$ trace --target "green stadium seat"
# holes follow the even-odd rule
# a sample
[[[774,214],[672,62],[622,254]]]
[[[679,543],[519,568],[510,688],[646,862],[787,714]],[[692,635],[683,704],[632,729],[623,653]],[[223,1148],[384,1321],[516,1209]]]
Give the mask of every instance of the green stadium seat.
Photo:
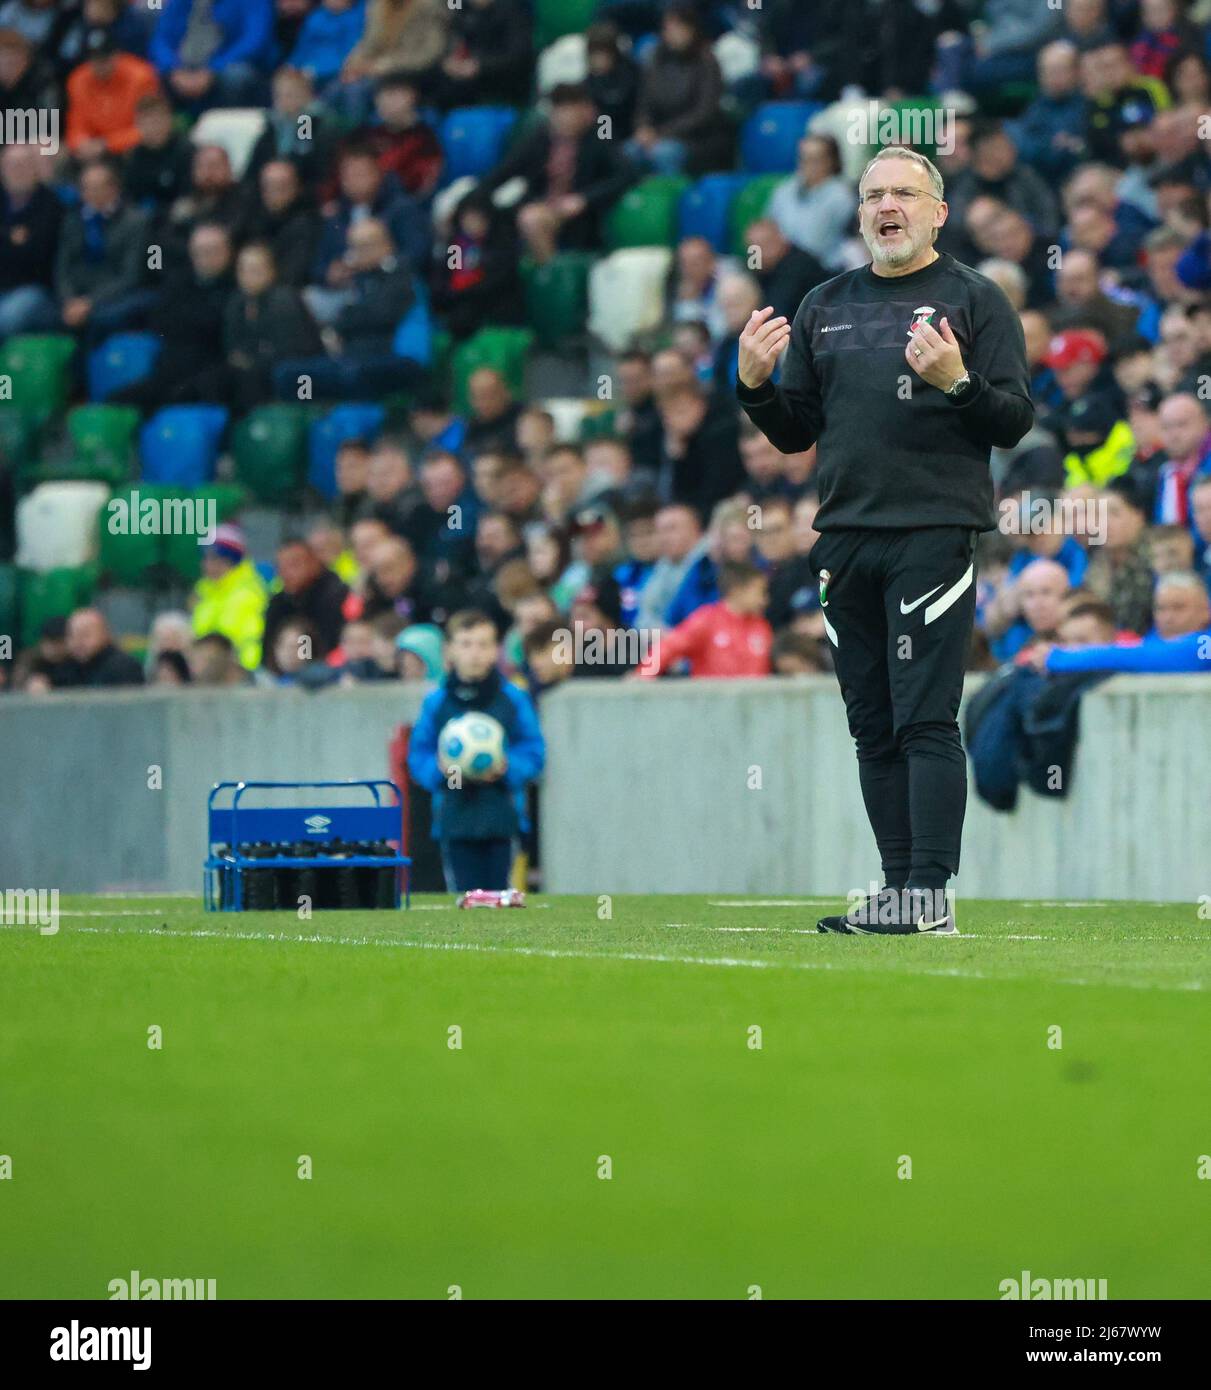
[[[19,574],[15,566],[10,564],[0,564],[0,639],[9,638],[11,643],[9,651],[10,657],[14,652],[19,642]],[[0,659],[3,659],[3,650],[0,648]]]
[[[163,560],[174,577],[193,585],[200,576],[202,548],[196,535],[173,534],[164,537]],[[248,494],[240,484],[217,483],[195,489],[187,494],[203,504],[213,500],[215,504],[215,524],[221,524],[233,518],[248,501]]]
[[[90,565],[74,568],[60,568],[45,572],[21,571],[19,579],[19,596],[21,620],[21,646],[31,646],[37,642],[43,623],[50,617],[65,617],[91,600],[96,580],[95,568]]]
[[[135,587],[151,585],[157,579],[157,572],[164,561],[165,550],[164,537],[155,533],[136,532],[133,524],[126,534],[111,532],[108,523],[111,513],[103,507],[98,517],[99,535],[99,567],[102,574],[116,583]],[[133,507],[146,498],[161,502],[167,499],[187,495],[183,490],[173,486],[141,482],[116,488],[112,500],[123,500]]]
[[[591,253],[565,251],[543,265],[529,263],[523,267],[526,293],[528,322],[535,333],[538,346],[548,349],[556,349],[569,338],[583,333],[588,311],[588,277],[595,258]]]
[[[26,471],[24,480],[31,482],[55,480],[101,481],[112,488],[130,480],[133,455],[133,439],[140,420],[139,412],[133,407],[109,405],[84,405],[70,411],[67,418],[67,435],[75,449],[70,456],[35,462]]]
[[[74,338],[66,335],[19,335],[9,339],[0,350],[0,374],[12,377],[12,403],[20,409],[30,412],[39,423],[44,423],[52,416],[63,411],[68,395],[70,376],[70,362],[76,347]]]
[[[732,250],[734,255],[745,256],[747,249],[745,230],[753,222],[765,214],[774,189],[788,175],[775,173],[755,176],[738,192],[732,205],[730,215]]]
[[[598,0],[534,0],[534,47],[540,50],[567,34],[583,32],[593,23],[598,7]]]
[[[306,408],[289,404],[275,404],[259,407],[251,412],[235,426],[232,436],[232,449],[236,477],[257,500],[268,505],[288,505],[301,499],[307,468],[307,435],[310,416]]]
[[[79,455],[90,458],[109,456],[128,464],[133,454],[135,433],[140,422],[140,414],[136,407],[106,404],[92,404],[75,407],[67,416],[67,432]]]
[[[451,356],[454,385],[455,411],[465,413],[468,408],[467,384],[474,371],[484,367],[490,367],[499,370],[516,396],[523,391],[527,357],[534,345],[534,334],[530,329],[510,328],[484,328],[456,348]]]
[[[37,419],[29,412],[10,405],[0,406],[0,465],[7,465],[15,475],[21,476],[28,472],[37,460],[39,428]]]
[[[607,247],[612,250],[632,247],[651,246],[674,247],[677,240],[678,210],[681,197],[692,184],[692,180],[685,176],[655,175],[646,178],[628,190],[608,214],[605,227]]]

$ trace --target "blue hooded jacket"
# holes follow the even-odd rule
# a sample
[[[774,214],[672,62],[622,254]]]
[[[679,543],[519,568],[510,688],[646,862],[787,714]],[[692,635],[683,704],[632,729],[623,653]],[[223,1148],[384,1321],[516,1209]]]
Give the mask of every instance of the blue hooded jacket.
[[[413,779],[433,795],[433,834],[435,839],[510,839],[524,827],[524,798],[527,785],[541,774],[545,760],[545,743],[531,696],[493,672],[481,683],[462,682],[452,672],[425,699],[409,740],[408,767]],[[450,720],[472,711],[490,715],[504,727],[507,768],[499,782],[483,783],[466,780],[460,788],[450,788],[437,762],[437,746],[441,731]]]

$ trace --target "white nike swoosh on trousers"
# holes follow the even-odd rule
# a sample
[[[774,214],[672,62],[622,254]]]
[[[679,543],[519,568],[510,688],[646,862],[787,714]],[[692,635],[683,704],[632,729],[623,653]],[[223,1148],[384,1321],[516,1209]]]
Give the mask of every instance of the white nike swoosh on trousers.
[[[924,623],[927,625],[946,612],[971,585],[974,577],[974,562],[969,565],[964,575],[939,598],[925,608]]]
[[[902,598],[900,602],[900,610],[902,614],[907,615],[913,611],[935,593],[936,593],[944,586],[940,584],[911,603],[906,604]]]

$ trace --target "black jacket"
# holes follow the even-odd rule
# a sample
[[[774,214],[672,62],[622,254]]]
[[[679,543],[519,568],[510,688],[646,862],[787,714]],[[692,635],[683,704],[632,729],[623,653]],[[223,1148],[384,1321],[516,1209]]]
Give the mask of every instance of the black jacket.
[[[724,404],[712,404],[695,433],[691,436],[681,458],[672,458],[662,444],[658,489],[665,499],[694,506],[706,523],[717,503],[734,495],[744,485],[745,477],[738,447],[738,428],[736,414]]]
[[[795,317],[779,386],[767,381],[754,391],[737,382],[737,394],[746,413],[780,451],[793,454],[818,444],[819,531],[850,527],[872,529],[948,525],[987,530],[995,526],[990,459],[992,447],[1011,448],[1027,433],[1034,419],[1022,327],[1004,292],[990,280],[943,253],[923,269],[900,277],[880,277],[869,266],[840,274],[809,293]],[[918,377],[905,358],[913,323],[927,317],[937,331],[946,316],[960,348],[972,384],[955,399]]]
[[[14,208],[4,190],[0,188],[0,293],[25,285],[41,285],[49,288],[53,281],[56,254],[63,217],[63,207],[59,199],[45,186],[36,189],[22,208]]]
[[[63,663],[56,681],[57,685],[69,688],[95,688],[140,685],[144,682],[143,669],[138,661],[111,643],[89,660],[83,663],[70,659]]]
[[[309,283],[311,270],[319,243],[322,223],[318,211],[299,201],[278,215],[269,211],[258,202],[249,213],[247,225],[248,239],[266,241],[273,251],[279,284],[300,288]]]
[[[578,142],[571,190],[586,200],[586,209],[580,216],[563,224],[559,240],[565,249],[590,247],[600,244],[600,216],[613,205],[627,188],[639,178],[640,173],[621,151],[618,140],[600,140],[593,125]],[[552,144],[551,128],[544,122],[527,135],[482,182],[479,190],[489,194],[514,177],[526,179],[528,199],[544,199],[549,189],[547,166]]]
[[[87,256],[84,218],[81,210],[77,209],[67,216],[62,227],[56,260],[55,280],[56,292],[62,300],[82,296],[97,302],[107,302],[138,288],[143,279],[149,241],[147,218],[142,211],[125,204],[119,206],[106,223],[103,254],[99,260],[93,261]]]
[[[280,629],[287,620],[298,618],[307,621],[317,634],[312,656],[316,662],[327,656],[339,643],[343,622],[342,606],[348,593],[348,587],[332,570],[325,570],[307,589],[296,595],[280,591],[272,596],[266,611],[263,643],[264,663],[270,670],[277,671],[274,647]]]
[[[367,357],[391,353],[396,329],[415,301],[411,275],[406,266],[391,259],[378,268],[357,273],[352,282],[353,299],[340,310],[336,322],[336,328],[342,340],[344,354],[353,357]]]

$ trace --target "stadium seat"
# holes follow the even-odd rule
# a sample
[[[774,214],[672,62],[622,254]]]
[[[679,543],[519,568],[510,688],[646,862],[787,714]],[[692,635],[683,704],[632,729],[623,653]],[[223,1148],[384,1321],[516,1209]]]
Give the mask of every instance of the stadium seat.
[[[305,407],[289,404],[269,404],[253,410],[235,425],[232,434],[232,450],[236,477],[258,501],[270,505],[288,505],[299,502],[307,466],[307,439],[309,412]]]
[[[588,403],[580,425],[580,442],[585,443],[592,440],[603,438],[613,438],[616,434],[616,412],[604,402],[593,401]]]
[[[596,257],[590,252],[563,252],[544,264],[527,263],[523,265],[528,321],[535,334],[537,343],[542,348],[554,350],[569,338],[582,333],[588,305],[588,277]]]
[[[539,93],[545,95],[561,83],[582,83],[587,75],[587,48],[584,33],[569,33],[555,40],[540,53],[537,62],[537,85]]]
[[[393,343],[393,351],[396,356],[413,362],[420,367],[428,369],[432,363],[433,353],[433,322],[426,291],[422,280],[416,277],[413,282],[414,298],[413,306],[397,327]]]
[[[14,648],[18,639],[19,615],[19,575],[16,565],[0,564],[0,639],[7,637],[11,639]],[[9,650],[7,655],[11,656],[13,651]]]
[[[522,328],[484,328],[456,348],[452,355],[455,410],[464,414],[468,407],[467,384],[472,373],[482,367],[491,367],[499,370],[515,395],[520,395],[523,389],[527,357],[533,346],[535,336],[531,330]]]
[[[214,108],[202,113],[189,134],[193,145],[218,145],[226,151],[236,180],[241,179],[246,171],[254,148],[266,125],[266,112],[259,108]]]
[[[730,88],[737,82],[757,71],[761,61],[761,50],[759,42],[750,36],[733,31],[720,36],[713,45],[714,54],[722,72],[725,86]]]
[[[593,23],[598,9],[598,0],[534,0],[534,44],[537,49],[543,49],[561,37],[583,32]]]
[[[589,329],[611,351],[623,351],[632,344],[637,334],[657,328],[663,319],[665,283],[673,260],[673,252],[666,247],[639,247],[619,251],[598,261],[591,272],[589,286]]]
[[[17,408],[27,412],[39,423],[43,423],[63,410],[68,395],[70,376],[70,363],[76,347],[75,339],[67,335],[20,335],[10,338],[0,350],[0,375],[11,377],[11,401]]]
[[[160,350],[160,339],[156,335],[148,333],[121,333],[110,336],[90,354],[87,365],[89,398],[95,402],[103,401],[118,391],[143,380],[151,373]]]
[[[75,568],[92,560],[96,552],[97,517],[109,496],[109,488],[100,482],[55,481],[40,483],[18,502],[16,513],[17,545],[16,563],[22,569],[42,573],[61,568]]]
[[[102,576],[116,584],[132,586],[150,586],[158,580],[165,553],[165,537],[160,533],[163,528],[163,502],[187,495],[181,488],[145,482],[136,482],[114,490],[111,502],[125,503],[129,523],[124,531],[114,529],[108,524],[112,515],[109,508],[102,509],[98,519],[99,544],[98,567]],[[142,517],[148,502],[155,504],[156,527],[152,529]]]
[[[21,645],[30,646],[37,642],[44,622],[51,617],[66,617],[91,600],[96,581],[95,566],[86,565],[75,568],[57,569],[42,573],[23,570],[19,575],[19,596]]]
[[[774,190],[785,176],[780,174],[766,174],[750,178],[737,193],[729,212],[730,230],[728,249],[734,254],[742,256],[746,253],[747,246],[745,235],[747,227],[765,214]]]
[[[442,182],[448,184],[461,177],[469,175],[477,178],[489,172],[499,161],[505,149],[509,134],[517,120],[518,112],[510,107],[470,107],[451,110],[442,121],[439,130],[439,138],[445,157]]]
[[[678,211],[678,240],[696,236],[705,238],[717,252],[724,254],[730,250],[731,240],[730,212],[737,195],[746,187],[748,180],[745,175],[734,173],[716,173],[704,176],[685,191],[680,200]]]
[[[668,247],[674,245],[677,237],[679,200],[691,185],[691,180],[684,176],[655,175],[644,179],[625,193],[606,217],[606,243],[610,250],[638,247]]]
[[[799,142],[805,132],[808,120],[822,108],[821,103],[802,101],[766,102],[758,107],[743,125],[740,138],[741,167],[750,172],[791,172],[796,168]]]
[[[37,443],[39,430],[36,418],[26,411],[5,403],[0,408],[0,466],[8,465],[17,476],[27,471],[36,460]]]
[[[100,404],[77,406],[68,413],[67,432],[77,452],[72,476],[89,476],[116,484],[129,478],[135,435],[140,419],[139,411],[135,407]]]
[[[326,499],[331,500],[337,496],[336,473],[336,454],[342,442],[352,438],[371,440],[382,427],[386,413],[381,405],[369,403],[344,403],[311,422],[308,436],[308,468],[307,479],[310,485]]]
[[[202,546],[197,535],[173,532],[163,538],[162,559],[175,579],[192,585],[200,578]],[[203,506],[202,517],[209,518],[208,502],[215,502],[213,517],[217,525],[233,519],[247,501],[245,490],[237,484],[219,483],[192,490],[192,499]]]
[[[554,421],[556,440],[561,443],[579,441],[583,424],[590,402],[576,397],[565,398],[546,398],[541,403],[541,407],[550,413]]]
[[[226,407],[205,404],[168,406],[157,412],[143,427],[140,433],[142,476],[146,481],[195,488],[212,480],[222,438],[228,419]]]

